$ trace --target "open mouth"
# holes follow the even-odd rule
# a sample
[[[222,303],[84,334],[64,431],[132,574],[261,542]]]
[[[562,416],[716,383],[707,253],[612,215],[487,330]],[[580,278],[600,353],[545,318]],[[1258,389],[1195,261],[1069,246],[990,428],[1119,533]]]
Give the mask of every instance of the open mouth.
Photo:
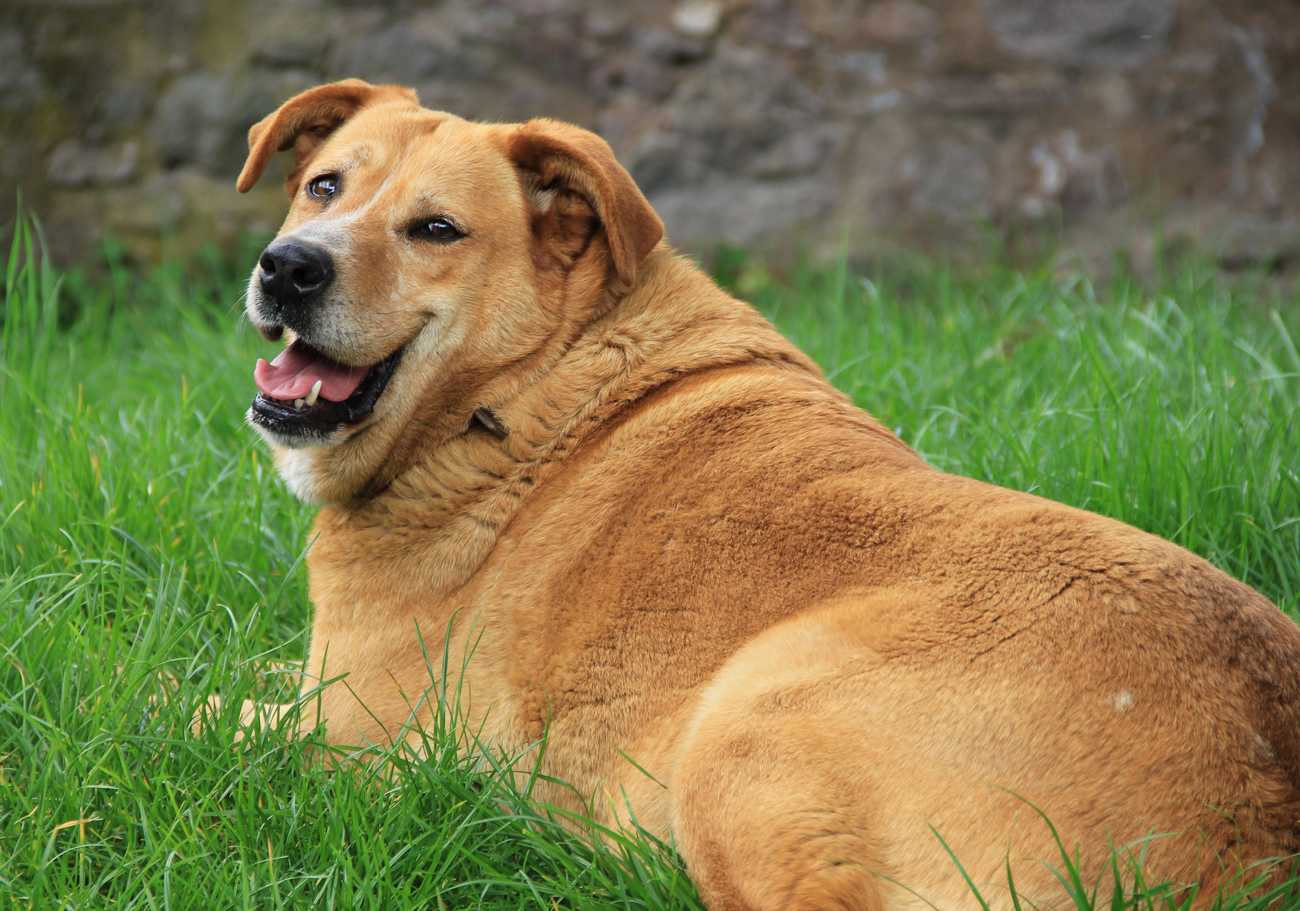
[[[343,426],[355,423],[371,413],[389,381],[405,348],[399,349],[377,364],[359,367],[340,364],[298,338],[271,362],[259,359],[254,373],[259,392],[252,404],[249,416],[254,424],[281,434],[327,437]]]

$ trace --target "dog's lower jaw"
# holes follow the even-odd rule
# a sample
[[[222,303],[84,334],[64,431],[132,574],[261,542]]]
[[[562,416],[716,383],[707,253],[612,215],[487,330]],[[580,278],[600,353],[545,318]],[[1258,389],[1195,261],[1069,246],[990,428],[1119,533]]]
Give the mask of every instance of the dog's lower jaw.
[[[315,433],[306,434],[302,433],[286,434],[266,427],[256,419],[254,408],[250,408],[245,417],[246,421],[265,441],[274,452],[282,450],[307,450],[328,448],[340,443],[337,432],[329,437]]]

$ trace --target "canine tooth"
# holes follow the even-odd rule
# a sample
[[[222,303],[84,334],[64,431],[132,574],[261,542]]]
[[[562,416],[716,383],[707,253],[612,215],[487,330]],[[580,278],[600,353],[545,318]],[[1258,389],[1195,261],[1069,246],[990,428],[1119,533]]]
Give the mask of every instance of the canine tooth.
[[[304,403],[309,407],[313,406],[317,400],[324,380],[317,380],[311,390]]]
[[[299,398],[294,400],[294,408],[301,410],[304,406],[304,399]]]

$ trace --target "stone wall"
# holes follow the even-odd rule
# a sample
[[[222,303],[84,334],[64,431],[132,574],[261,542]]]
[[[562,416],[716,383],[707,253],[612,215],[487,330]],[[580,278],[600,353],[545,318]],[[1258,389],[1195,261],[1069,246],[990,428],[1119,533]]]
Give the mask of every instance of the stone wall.
[[[0,5],[0,222],[12,220],[17,190],[42,219],[59,262],[84,261],[106,231],[146,258],[211,240],[233,248],[245,236],[273,231],[285,208],[274,178],[244,197],[234,192],[250,126],[292,94],[318,83],[349,76],[414,85],[426,104],[473,118],[510,120],[545,114],[583,124],[605,135],[665,218],[671,239],[686,246],[726,241],[785,257],[847,241],[855,252],[914,246],[980,253],[999,243],[1030,244],[1061,235],[1076,249],[1149,255],[1150,236],[1189,237],[1228,264],[1285,268],[1300,248],[1300,5],[1292,0],[501,0],[4,0]]]

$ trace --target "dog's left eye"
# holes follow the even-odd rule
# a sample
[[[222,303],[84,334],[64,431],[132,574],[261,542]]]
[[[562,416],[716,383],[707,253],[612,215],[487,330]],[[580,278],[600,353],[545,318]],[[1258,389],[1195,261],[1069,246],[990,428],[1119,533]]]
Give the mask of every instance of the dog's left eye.
[[[410,236],[419,238],[447,242],[457,240],[464,236],[458,228],[446,218],[441,217],[423,219],[414,223],[409,230]]]

